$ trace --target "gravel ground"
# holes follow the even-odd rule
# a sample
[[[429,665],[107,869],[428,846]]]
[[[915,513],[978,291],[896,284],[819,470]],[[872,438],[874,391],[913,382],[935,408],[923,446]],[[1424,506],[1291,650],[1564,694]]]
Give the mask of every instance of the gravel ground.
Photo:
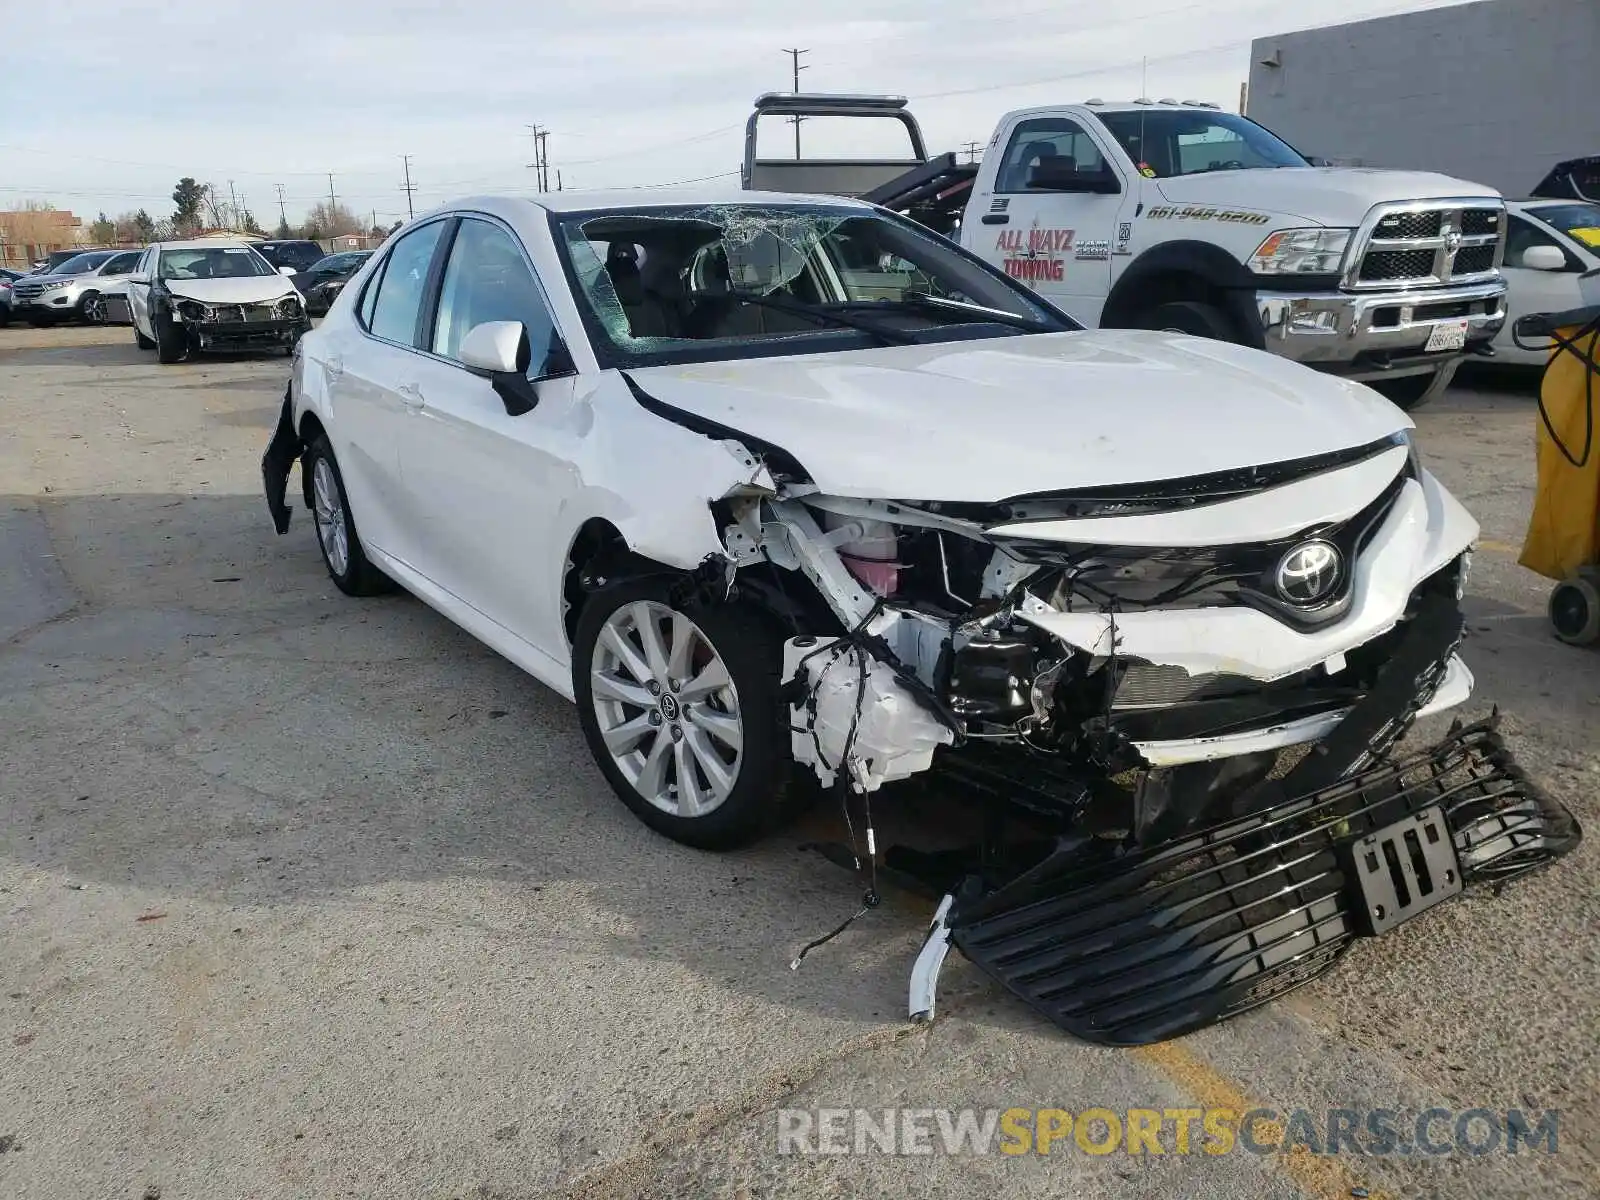
[[[303,511],[287,538],[274,537],[259,492],[259,460],[285,384],[284,358],[157,364],[121,329],[0,330],[0,1095],[0,1196],[64,1198],[712,1196],[1593,1196],[1600,1163],[1600,926],[1595,843],[1498,897],[1481,893],[1355,948],[1339,968],[1280,1004],[1174,1044],[1126,1053],[1079,1045],[1041,1022],[952,955],[932,1027],[904,1024],[905,980],[929,907],[899,893],[795,971],[795,949],[852,911],[857,885],[801,845],[836,833],[826,812],[746,853],[702,855],[651,836],[614,801],[588,757],[570,707],[411,598],[345,599],[324,576]],[[1560,1152],[1445,1156],[1090,1155],[1064,1143],[1052,1155],[778,1155],[777,1108],[1190,1107],[1244,1108],[1560,1109]],[[1600,655],[1556,644],[1542,615],[1548,585],[1515,565],[1531,494],[1534,408],[1526,379],[1480,376],[1419,417],[1425,458],[1483,522],[1465,654],[1480,684],[1467,715],[1501,707],[1514,749],[1542,783],[1600,829]]]

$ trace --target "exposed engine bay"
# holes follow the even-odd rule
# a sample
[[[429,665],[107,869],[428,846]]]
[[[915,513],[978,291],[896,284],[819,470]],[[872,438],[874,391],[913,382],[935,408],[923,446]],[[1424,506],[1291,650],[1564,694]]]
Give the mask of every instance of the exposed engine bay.
[[[971,797],[1033,817],[1031,840],[993,832],[969,851],[927,855],[889,847],[882,863],[943,893],[911,978],[908,1003],[913,1018],[932,1019],[939,969],[950,944],[1074,1036],[1115,1045],[1161,1040],[1252,1008],[1329,970],[1353,937],[1377,935],[1481,880],[1502,881],[1566,854],[1581,837],[1576,820],[1520,773],[1491,724],[1460,729],[1424,754],[1394,764],[1391,753],[1418,716],[1460,704],[1472,682],[1458,655],[1469,548],[1458,546],[1386,598],[1374,580],[1405,536],[1416,539],[1429,485],[1407,440],[1398,438],[1317,459],[1152,485],[966,505],[829,497],[799,479],[716,503],[728,560],[715,568],[726,598],[755,599],[791,625],[782,671],[794,763],[866,810],[867,909],[874,904],[878,862],[869,797],[885,785],[919,776],[951,782]],[[1231,509],[1243,526],[1271,511],[1277,536],[1206,543],[1195,528],[1224,529]],[[1228,647],[1244,617],[1258,656]],[[1074,536],[1086,531],[1133,534],[1124,544]],[[1328,519],[1302,521],[1307,494]],[[1329,504],[1330,486],[1367,489]],[[1164,622],[1197,622],[1175,641]]]

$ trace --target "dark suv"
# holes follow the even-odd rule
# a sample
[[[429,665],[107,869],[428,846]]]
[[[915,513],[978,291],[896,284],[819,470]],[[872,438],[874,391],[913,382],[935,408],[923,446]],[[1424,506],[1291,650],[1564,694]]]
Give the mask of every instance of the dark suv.
[[[316,242],[302,239],[289,240],[272,240],[254,243],[253,247],[275,268],[290,267],[298,273],[307,269],[325,257],[325,252]]]

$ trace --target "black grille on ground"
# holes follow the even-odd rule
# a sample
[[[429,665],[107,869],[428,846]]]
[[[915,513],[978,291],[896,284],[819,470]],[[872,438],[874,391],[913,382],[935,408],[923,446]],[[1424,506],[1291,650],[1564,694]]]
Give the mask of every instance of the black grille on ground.
[[[1495,234],[1500,230],[1501,212],[1497,209],[1467,209],[1462,212],[1461,232],[1467,236]]]
[[[959,894],[949,917],[954,943],[978,966],[1066,1031],[1089,1042],[1130,1046],[1164,1040],[1249,1010],[1322,974],[1369,928],[1350,856],[1360,838],[1437,806],[1448,827],[1465,883],[1502,882],[1568,853],[1582,837],[1577,820],[1524,776],[1490,722],[1458,729],[1432,750],[1390,765],[1380,765],[1310,794],[1154,848],[1139,851],[1108,840],[1065,837],[1033,868],[989,895]]]
[[[1496,247],[1492,244],[1463,247],[1458,251],[1452,272],[1456,276],[1486,272],[1493,269]]]
[[[1432,237],[1439,235],[1441,228],[1442,214],[1438,209],[1418,212],[1394,213],[1380,219],[1373,236],[1382,239],[1394,239]]]
[[[1359,279],[1365,282],[1371,282],[1426,278],[1432,276],[1435,254],[1432,249],[1408,250],[1385,250],[1375,249],[1368,251],[1363,260]]]

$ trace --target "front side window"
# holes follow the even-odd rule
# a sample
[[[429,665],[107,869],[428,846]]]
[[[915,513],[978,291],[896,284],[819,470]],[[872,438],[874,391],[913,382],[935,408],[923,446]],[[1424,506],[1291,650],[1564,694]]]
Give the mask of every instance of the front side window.
[[[61,275],[83,274],[92,271],[106,261],[111,255],[104,253],[91,253],[79,254],[67,259],[54,268],[50,273]]]
[[[443,276],[430,348],[435,354],[458,360],[461,340],[473,327],[490,322],[516,321],[527,331],[531,350],[529,370],[536,377],[544,373],[544,365],[555,337],[554,323],[541,290],[515,238],[499,225],[475,218],[463,218],[457,231]]]
[[[431,262],[445,222],[433,221],[410,232],[398,241],[388,257],[381,281],[375,283],[376,296],[367,324],[374,336],[409,346],[415,345],[416,330]],[[369,297],[375,289],[369,288]]]
[[[1551,247],[1560,251],[1567,260],[1569,269],[1576,267],[1576,263],[1552,236],[1534,223],[1516,214],[1509,214],[1504,262],[1507,267],[1521,267],[1527,250],[1536,247]]]
[[[1026,193],[1031,172],[1045,160],[1057,160],[1057,166],[1091,176],[1104,175],[1108,169],[1098,145],[1076,122],[1063,118],[1037,118],[1021,122],[1012,134],[996,178],[996,192]]]
[[[159,278],[166,280],[181,280],[260,277],[275,275],[273,268],[250,248],[238,246],[173,249],[162,252],[159,265]]]
[[[951,243],[910,222],[853,207],[732,203],[552,215],[557,245],[597,355],[607,367],[828,351],[874,345],[1077,329],[1071,320]]]
[[[101,275],[120,275],[130,273],[134,270],[141,256],[138,252],[116,255],[102,267]]]
[[[1311,165],[1298,152],[1262,126],[1241,116],[1205,109],[1186,111],[1152,109],[1100,113],[1100,119],[1145,177],[1163,178],[1215,171],[1283,167],[1307,167]]]

